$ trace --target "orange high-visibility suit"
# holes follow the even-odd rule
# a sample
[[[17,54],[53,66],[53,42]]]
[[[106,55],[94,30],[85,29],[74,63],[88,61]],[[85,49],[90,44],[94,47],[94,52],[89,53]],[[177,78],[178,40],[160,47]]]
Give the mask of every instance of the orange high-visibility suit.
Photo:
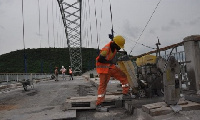
[[[107,84],[109,81],[111,76],[120,81],[122,85],[123,93],[123,94],[127,94],[129,90],[129,86],[126,74],[123,72],[117,67],[113,64],[109,63],[102,63],[98,61],[98,60],[100,56],[99,55],[96,59],[96,70],[99,75],[100,79],[100,83],[98,89],[98,95],[96,105],[98,105],[102,103],[104,101],[105,97],[106,90]],[[107,61],[111,61],[115,56],[117,51],[116,48],[114,52],[112,52],[110,45],[113,42],[111,41],[101,49],[100,54],[102,56],[104,56]]]

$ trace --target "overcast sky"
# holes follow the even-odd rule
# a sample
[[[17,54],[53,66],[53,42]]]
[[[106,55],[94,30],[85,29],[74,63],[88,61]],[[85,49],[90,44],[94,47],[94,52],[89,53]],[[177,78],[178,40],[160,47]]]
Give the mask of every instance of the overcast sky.
[[[200,0],[161,0],[161,1],[149,23],[138,42],[154,48],[157,41],[157,36],[160,40],[161,44],[160,48],[163,47],[180,42],[186,37],[192,35],[200,34]],[[25,36],[25,48],[43,48],[54,47],[54,40],[55,42],[55,47],[67,47],[66,42],[63,24],[61,18],[57,0],[39,0],[40,12],[40,30],[39,27],[39,13],[38,0],[24,0],[24,14]],[[146,24],[153,12],[156,6],[160,0],[111,0],[113,18],[112,22],[116,36],[118,34],[126,38],[125,50],[129,52],[133,49],[132,55],[137,55],[153,50],[140,45],[134,46]],[[83,12],[82,19],[83,23],[82,30],[82,47],[91,47],[96,48],[99,46],[101,48],[111,40],[107,37],[111,30],[110,5],[109,0],[103,0],[103,5],[101,0],[91,0],[83,0]],[[22,14],[22,4],[21,0],[0,0],[0,55],[6,53],[24,48],[23,44],[22,27],[23,23]],[[89,36],[85,35],[85,31],[90,29],[89,28],[90,23],[92,26],[92,39],[91,41]],[[95,21],[96,19],[94,13],[96,7],[98,26],[96,29]],[[97,33],[100,37],[100,41],[97,45]],[[50,34],[48,43],[48,29]],[[91,13],[89,17],[89,5]],[[72,0],[64,0],[67,1],[74,1]],[[101,21],[101,27],[99,26]],[[101,16],[101,11],[102,13],[102,19]]]

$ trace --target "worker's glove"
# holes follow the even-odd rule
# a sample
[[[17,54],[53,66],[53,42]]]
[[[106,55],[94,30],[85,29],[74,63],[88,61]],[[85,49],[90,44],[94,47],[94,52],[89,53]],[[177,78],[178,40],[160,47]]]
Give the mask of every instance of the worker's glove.
[[[112,34],[109,34],[109,37],[112,41],[113,39],[114,38]]]
[[[125,51],[117,51],[122,54],[127,55],[127,52]]]
[[[117,64],[117,59],[113,59],[109,62],[112,64]]]
[[[125,51],[122,52],[124,53],[122,54],[127,55],[127,52]]]

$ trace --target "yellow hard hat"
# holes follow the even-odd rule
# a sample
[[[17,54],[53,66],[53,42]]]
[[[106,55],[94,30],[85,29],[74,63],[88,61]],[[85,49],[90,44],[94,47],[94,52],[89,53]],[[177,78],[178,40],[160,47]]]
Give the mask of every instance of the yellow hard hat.
[[[122,36],[118,35],[119,36],[115,36],[113,39],[113,40],[120,48],[124,48],[125,40]]]

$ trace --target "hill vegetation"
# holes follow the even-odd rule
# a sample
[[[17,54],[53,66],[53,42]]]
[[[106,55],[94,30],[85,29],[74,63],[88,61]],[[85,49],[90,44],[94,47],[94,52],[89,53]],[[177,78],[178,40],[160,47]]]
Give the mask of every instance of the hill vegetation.
[[[70,62],[69,49],[67,48],[39,48],[37,49],[31,49],[12,51],[12,52],[1,55],[0,56],[0,73],[23,73],[25,72],[24,57],[24,51],[25,51],[27,67],[27,72],[30,73],[53,73],[55,67],[61,68],[61,66],[65,66],[65,68],[69,68],[67,67],[70,66]],[[98,54],[97,49],[91,48],[82,48],[82,69],[83,73],[87,71],[95,68],[95,58],[96,58]]]

